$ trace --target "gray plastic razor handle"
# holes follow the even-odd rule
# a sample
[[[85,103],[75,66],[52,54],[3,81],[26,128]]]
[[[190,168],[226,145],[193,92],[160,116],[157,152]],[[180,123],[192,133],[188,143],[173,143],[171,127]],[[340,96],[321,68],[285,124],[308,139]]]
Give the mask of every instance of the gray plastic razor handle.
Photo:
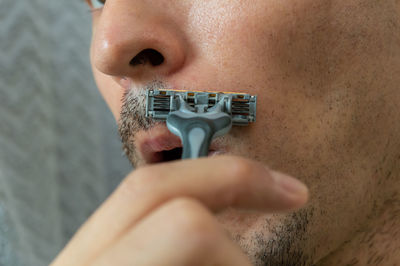
[[[226,134],[232,128],[232,121],[231,116],[223,112],[201,113],[192,113],[179,110],[169,114],[167,121],[167,127],[172,133],[180,137],[183,145],[182,159],[205,157],[208,155],[209,147],[213,138],[219,136]]]

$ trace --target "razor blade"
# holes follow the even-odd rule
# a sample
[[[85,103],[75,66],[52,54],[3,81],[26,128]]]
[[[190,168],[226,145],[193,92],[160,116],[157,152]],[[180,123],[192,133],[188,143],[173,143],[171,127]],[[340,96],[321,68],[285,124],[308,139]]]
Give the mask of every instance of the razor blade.
[[[212,92],[184,91],[156,89],[149,89],[146,94],[146,116],[155,120],[161,121],[165,121],[169,130],[174,134],[180,137],[183,145],[182,159],[203,157],[208,155],[208,151],[212,140],[229,132],[232,126],[244,126],[256,121],[256,112],[257,96],[240,93]]]

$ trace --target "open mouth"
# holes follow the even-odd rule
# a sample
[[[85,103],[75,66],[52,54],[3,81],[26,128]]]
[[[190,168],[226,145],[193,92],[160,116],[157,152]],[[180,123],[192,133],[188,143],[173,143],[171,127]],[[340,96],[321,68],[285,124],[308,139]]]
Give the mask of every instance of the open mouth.
[[[154,158],[158,158],[151,163],[153,163],[168,162],[181,159],[182,157],[183,148],[182,147],[178,147],[170,150],[165,150],[158,152],[154,154]],[[216,151],[212,149],[210,149],[208,155],[208,157],[214,156],[220,154],[221,152]]]
[[[175,160],[180,160],[182,157],[183,149],[181,141],[178,137],[174,135],[164,126],[159,126],[147,132],[142,132],[137,135],[136,144],[140,155],[143,159],[146,164],[151,164],[174,161]],[[215,144],[212,144],[209,150],[208,156],[212,156],[223,153],[220,150]]]
[[[159,156],[161,160],[158,162],[167,162],[176,160],[181,159],[182,155],[183,149],[182,147],[178,147],[171,150],[166,150],[159,152],[160,154]]]

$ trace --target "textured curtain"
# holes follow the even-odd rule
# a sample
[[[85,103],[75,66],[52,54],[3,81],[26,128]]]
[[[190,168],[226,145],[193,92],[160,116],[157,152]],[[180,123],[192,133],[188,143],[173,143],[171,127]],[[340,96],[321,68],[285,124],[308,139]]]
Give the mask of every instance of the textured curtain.
[[[48,265],[79,227],[131,169],[121,150],[115,123],[110,113],[95,87],[89,67],[90,13],[83,0],[59,1],[37,0],[33,1],[19,0],[0,0],[0,265]]]

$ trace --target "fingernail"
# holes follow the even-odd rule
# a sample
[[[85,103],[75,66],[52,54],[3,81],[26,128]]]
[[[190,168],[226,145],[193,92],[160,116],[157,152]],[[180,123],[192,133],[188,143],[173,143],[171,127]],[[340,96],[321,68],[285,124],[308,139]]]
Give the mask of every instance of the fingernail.
[[[298,196],[303,196],[307,194],[308,194],[308,189],[303,183],[296,179],[292,177],[279,172],[273,171],[271,171],[272,175],[276,181],[278,186],[283,189],[286,193]]]

